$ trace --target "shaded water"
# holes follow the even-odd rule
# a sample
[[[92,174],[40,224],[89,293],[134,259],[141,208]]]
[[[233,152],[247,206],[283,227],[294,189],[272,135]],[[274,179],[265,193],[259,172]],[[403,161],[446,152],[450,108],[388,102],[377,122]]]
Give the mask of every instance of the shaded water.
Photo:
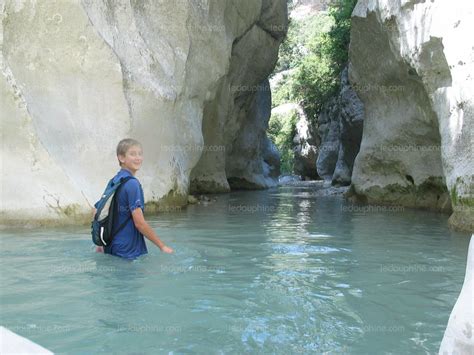
[[[113,256],[94,253],[88,228],[68,228],[1,232],[1,324],[57,353],[180,353],[332,353],[365,354],[369,353],[420,354],[437,352],[451,310],[462,286],[469,237],[448,230],[447,216],[434,213],[401,209],[381,211],[376,207],[361,209],[338,197],[317,197],[311,187],[282,187],[271,190],[254,192],[238,192],[217,196],[217,201],[206,206],[198,205],[152,218],[150,223],[166,243],[176,250],[174,255],[166,255],[147,240],[149,254],[131,262]]]

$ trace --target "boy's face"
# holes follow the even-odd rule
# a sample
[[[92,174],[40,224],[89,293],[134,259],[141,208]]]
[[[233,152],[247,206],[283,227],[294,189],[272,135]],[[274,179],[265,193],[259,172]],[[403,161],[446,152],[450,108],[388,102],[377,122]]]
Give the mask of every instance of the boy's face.
[[[141,147],[139,146],[131,146],[127,151],[125,155],[120,155],[118,156],[119,160],[122,164],[122,168],[125,168],[134,173],[139,170],[143,161],[143,152]]]

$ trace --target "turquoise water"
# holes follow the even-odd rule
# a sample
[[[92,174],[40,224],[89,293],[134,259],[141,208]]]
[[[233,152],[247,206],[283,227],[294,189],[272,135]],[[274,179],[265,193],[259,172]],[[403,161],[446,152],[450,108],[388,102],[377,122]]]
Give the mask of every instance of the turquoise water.
[[[217,201],[206,205],[196,205],[152,218],[150,223],[165,242],[175,249],[175,255],[166,255],[147,240],[149,253],[132,263],[113,256],[94,253],[88,227],[1,232],[1,324],[57,353],[87,354],[94,353],[152,354],[162,353],[185,354],[257,353],[414,354],[437,353],[451,309],[462,286],[469,237],[448,230],[447,216],[423,211],[403,210],[380,211],[378,207],[360,209],[337,197],[317,197],[312,188],[281,187],[276,189],[256,192],[238,192],[217,196]]]

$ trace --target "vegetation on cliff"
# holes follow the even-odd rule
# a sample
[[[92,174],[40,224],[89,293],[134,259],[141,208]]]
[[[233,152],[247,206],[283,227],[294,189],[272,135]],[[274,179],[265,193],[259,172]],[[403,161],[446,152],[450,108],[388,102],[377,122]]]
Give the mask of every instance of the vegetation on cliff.
[[[290,18],[289,29],[286,37],[280,48],[279,59],[272,80],[272,103],[273,107],[286,103],[297,103],[301,104],[310,122],[315,125],[319,113],[326,102],[337,93],[340,85],[340,74],[347,62],[350,36],[350,17],[357,0],[336,0],[331,3],[326,11],[319,11],[300,19]],[[297,121],[293,115],[286,116],[278,115],[270,119],[269,128],[269,135],[278,148],[281,154],[281,170],[285,173],[293,173],[293,148],[292,140],[295,132],[295,126]],[[286,129],[277,130],[277,127],[290,127]],[[295,5],[291,1],[289,5],[290,9]]]

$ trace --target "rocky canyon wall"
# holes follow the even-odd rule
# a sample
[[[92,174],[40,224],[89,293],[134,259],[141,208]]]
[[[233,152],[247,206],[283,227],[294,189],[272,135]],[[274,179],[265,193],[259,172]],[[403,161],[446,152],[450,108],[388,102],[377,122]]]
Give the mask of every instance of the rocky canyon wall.
[[[255,0],[103,1],[12,1],[0,2],[2,28],[0,34],[0,105],[2,142],[1,155],[1,223],[8,223],[73,223],[90,218],[90,207],[100,196],[107,181],[119,169],[114,149],[121,138],[132,137],[143,142],[145,160],[138,176],[144,188],[148,211],[161,206],[186,204],[189,190],[213,192],[229,190],[229,181],[254,188],[274,185],[277,162],[265,134],[269,95],[266,79],[276,63],[279,45],[287,29],[286,1]]]
[[[361,101],[350,84],[348,78],[348,71],[346,67],[341,74],[341,83],[339,93],[325,104],[318,118],[318,129],[321,140],[316,165],[319,176],[333,185],[350,186],[354,162],[359,151],[361,142],[364,116],[364,108]]]
[[[351,35],[349,77],[352,85],[365,105],[365,116],[361,148],[355,162],[352,179],[353,191],[357,197],[370,203],[384,203],[441,210],[452,212],[450,223],[455,227],[466,230],[474,230],[474,42],[473,4],[468,0],[451,1],[445,0],[420,1],[416,0],[360,0],[353,12]]]

